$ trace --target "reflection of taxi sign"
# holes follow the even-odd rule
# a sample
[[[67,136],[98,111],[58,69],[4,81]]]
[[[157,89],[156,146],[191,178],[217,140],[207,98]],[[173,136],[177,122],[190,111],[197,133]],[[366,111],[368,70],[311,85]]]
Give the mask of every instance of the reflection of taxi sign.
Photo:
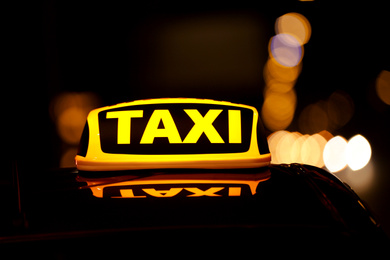
[[[249,197],[255,194],[259,183],[268,180],[272,173],[267,169],[250,169],[248,170],[242,170],[238,173],[230,172],[223,172],[219,174],[204,172],[199,173],[193,172],[188,172],[179,174],[175,173],[154,174],[143,177],[139,176],[125,175],[102,178],[90,178],[78,176],[78,181],[88,183],[86,187],[91,189],[93,196],[100,198],[166,198],[179,197],[183,198],[204,197]]]
[[[210,100],[179,98],[167,98],[135,101],[97,109],[90,112],[85,126],[76,160],[77,169],[87,171],[98,171],[144,169],[169,168],[206,168],[210,169],[233,168],[254,168],[268,165],[271,160],[263,128],[256,109],[250,106]]]

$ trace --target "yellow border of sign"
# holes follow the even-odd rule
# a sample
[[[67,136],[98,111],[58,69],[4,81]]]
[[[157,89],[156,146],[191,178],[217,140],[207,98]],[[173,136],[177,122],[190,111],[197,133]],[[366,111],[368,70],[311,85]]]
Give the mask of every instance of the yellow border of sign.
[[[224,101],[217,101],[205,99],[185,98],[164,98],[162,99],[151,99],[128,102],[92,110],[89,114],[87,119],[89,127],[89,140],[87,153],[85,157],[78,155],[75,157],[77,168],[84,171],[104,171],[125,170],[148,169],[177,168],[219,169],[248,168],[255,168],[269,165],[271,158],[270,154],[259,154],[257,138],[257,126],[259,115],[256,108],[246,105],[236,104]],[[250,109],[253,111],[253,121],[250,147],[248,151],[241,153],[207,154],[186,154],[164,155],[148,155],[126,154],[112,154],[102,152],[100,145],[98,113],[105,110],[116,108],[131,106],[155,104],[172,104],[175,103],[210,104],[232,106]]]

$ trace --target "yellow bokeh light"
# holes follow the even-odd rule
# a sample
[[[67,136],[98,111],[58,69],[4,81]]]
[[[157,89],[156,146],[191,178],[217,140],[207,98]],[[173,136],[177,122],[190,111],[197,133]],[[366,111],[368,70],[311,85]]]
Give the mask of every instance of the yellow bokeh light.
[[[327,169],[331,172],[337,172],[342,170],[347,166],[346,153],[347,142],[344,137],[338,136],[336,136],[329,140],[325,146],[323,153],[323,157],[324,163]]]
[[[323,153],[325,146],[327,142],[325,138],[321,135],[319,134],[315,134],[308,137],[303,144],[301,150],[301,155],[303,163],[310,165],[316,166],[321,168],[324,166]]]
[[[281,33],[285,33],[293,35],[300,43],[302,45],[307,43],[310,38],[311,34],[311,26],[309,22],[306,18],[306,17],[301,14],[293,12],[292,13],[288,13],[284,15],[283,15],[277,19],[275,25],[275,29],[276,33],[280,34]]]
[[[264,92],[264,96],[271,92],[284,93],[286,93],[294,89],[294,84],[293,82],[287,83],[285,83],[274,80],[274,81],[269,82],[265,87]]]
[[[276,163],[292,163],[293,161],[291,150],[291,148],[294,144],[297,139],[301,136],[299,133],[288,133],[282,137],[277,145],[276,151],[279,161]]]
[[[275,132],[268,137],[268,141],[270,149],[272,156],[272,163],[276,164],[287,163],[299,163],[311,165],[316,166],[321,168],[324,166],[323,155],[323,151],[325,146],[327,142],[325,138],[321,135],[317,133],[313,135],[303,135],[298,132],[290,132],[282,130]]]
[[[79,93],[73,92],[65,92],[53,99],[50,105],[50,114],[53,120],[56,124],[58,134],[62,140],[64,142],[70,145],[77,145],[80,139],[83,128],[89,111],[99,106],[99,100],[95,93],[87,92],[83,92]]]
[[[366,166],[370,160],[372,151],[371,152],[371,147],[369,143],[366,138],[365,138],[361,135],[355,135],[357,136],[352,137],[349,141],[346,148],[346,159],[349,167],[354,171],[360,170]]]
[[[284,66],[280,64],[274,59],[268,59],[264,69],[264,77],[267,84],[269,80],[275,79],[281,82],[288,83],[296,81],[300,73],[302,68],[302,64],[301,63],[297,66],[290,67]]]
[[[285,135],[289,134],[289,132],[287,131],[281,130],[273,133],[269,136],[268,137],[268,143],[271,155],[271,163],[276,164],[282,163],[281,162],[281,161],[277,152],[277,148],[280,141]]]
[[[57,129],[58,133],[63,141],[69,144],[77,145],[80,140],[81,134],[87,117],[88,111],[86,111],[76,107],[70,107],[61,113],[57,121]]]
[[[304,163],[301,152],[303,143],[305,142],[309,135],[303,135],[299,133],[299,135],[292,146],[288,148],[290,151],[291,162],[300,163]]]
[[[322,130],[322,131],[318,133],[320,135],[324,138],[326,142],[333,138],[334,137],[330,132],[326,130]]]
[[[383,70],[379,75],[377,78],[376,83],[376,91],[378,96],[382,101],[388,105],[390,105],[390,71]]]
[[[292,90],[286,93],[277,93],[271,92],[266,94],[264,103],[263,104],[261,112],[263,121],[265,125],[269,130],[274,131],[286,129],[291,123],[293,119],[295,111],[296,103],[296,94],[294,90]]]

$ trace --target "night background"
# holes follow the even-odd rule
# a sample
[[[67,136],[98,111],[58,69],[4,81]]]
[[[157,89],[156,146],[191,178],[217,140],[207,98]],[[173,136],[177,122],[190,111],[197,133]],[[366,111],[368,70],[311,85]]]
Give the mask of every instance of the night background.
[[[365,1],[346,4],[335,1],[144,1],[137,2],[54,1],[12,3],[7,15],[4,41],[8,47],[2,51],[6,54],[5,82],[3,86],[3,128],[7,154],[6,163],[17,161],[23,171],[25,181],[51,177],[39,174],[44,169],[72,166],[78,142],[88,111],[98,107],[140,99],[166,97],[189,97],[222,100],[251,105],[262,111],[266,86],[265,66],[270,55],[270,38],[276,35],[274,22],[284,14],[294,12],[305,16],[311,27],[311,35],[304,47],[299,76],[294,82],[295,100],[291,121],[285,128],[267,127],[268,134],[280,130],[312,135],[326,129],[333,136],[340,135],[348,139],[357,134],[363,135],[371,144],[372,156],[366,168],[353,172],[347,168],[335,175],[346,181],[371,208],[381,222],[386,233],[390,236],[390,187],[389,158],[390,106],[378,96],[378,80],[387,87],[387,101],[389,97],[390,81],[389,77],[390,65],[388,34],[390,27],[386,2]],[[346,117],[340,124],[321,124],[322,119],[305,124],[305,111],[314,104],[321,109],[335,92],[351,105],[343,107],[336,113]],[[8,178],[5,170],[3,180]]]

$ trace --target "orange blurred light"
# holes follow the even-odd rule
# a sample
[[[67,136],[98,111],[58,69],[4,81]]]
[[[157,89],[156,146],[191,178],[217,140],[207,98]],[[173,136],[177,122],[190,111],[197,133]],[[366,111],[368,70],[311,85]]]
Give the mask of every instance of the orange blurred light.
[[[88,112],[79,108],[75,107],[69,107],[61,113],[57,121],[57,130],[59,135],[63,141],[69,144],[77,145],[80,139],[81,135],[87,116]]]
[[[265,125],[269,130],[274,131],[285,129],[290,125],[293,119],[295,111],[296,105],[296,94],[294,90],[292,90],[286,93],[280,93],[270,92],[265,96],[265,100],[262,107],[261,113],[263,121]]]
[[[299,133],[299,135],[297,139],[295,141],[293,145],[289,148],[290,150],[291,163],[292,162],[299,163],[304,163],[304,161],[302,157],[302,147],[309,135],[303,135]]]
[[[319,134],[315,134],[308,137],[303,144],[301,150],[301,155],[303,163],[310,165],[316,166],[320,168],[322,168],[324,165],[323,157],[323,153],[325,146],[327,142],[325,138]]]
[[[325,138],[320,134],[308,135],[303,135],[299,132],[277,131],[272,134],[268,137],[268,141],[270,149],[272,156],[272,164],[289,163],[299,163],[311,165],[316,166],[321,168],[324,166],[323,155],[323,151],[325,146],[327,142]]]
[[[306,18],[306,17],[301,14],[293,12],[292,13],[288,13],[284,15],[283,15],[276,20],[275,26],[275,30],[277,34],[285,33],[293,35],[299,42],[302,45],[307,43],[310,38],[311,34],[311,27],[309,22]]]
[[[385,104],[390,105],[390,71],[383,70],[378,76],[376,82],[376,91],[378,96]]]
[[[73,145],[77,145],[80,139],[81,134],[89,111],[99,106],[99,100],[95,93],[87,92],[83,92],[79,93],[73,92],[65,92],[53,99],[50,105],[50,114],[53,120],[56,124],[58,134],[63,141],[68,144]]]
[[[264,69],[264,75],[266,83],[270,82],[268,81],[276,80],[280,82],[286,83],[295,82],[297,79],[301,71],[302,67],[301,63],[297,66],[290,67],[284,66],[280,64],[274,59],[268,59]]]
[[[282,130],[274,132],[272,134],[268,136],[268,143],[271,155],[271,163],[276,164],[280,164],[281,162],[279,155],[277,152],[277,148],[280,141],[285,135],[289,134],[289,132],[287,131]]]
[[[330,132],[326,130],[322,130],[322,131],[318,133],[320,135],[324,138],[326,142],[333,138],[333,136]]]
[[[283,136],[277,146],[276,150],[279,160],[277,163],[292,163],[293,161],[291,149],[296,141],[301,135],[301,134],[296,132],[294,133],[290,133],[289,131],[289,133]]]

